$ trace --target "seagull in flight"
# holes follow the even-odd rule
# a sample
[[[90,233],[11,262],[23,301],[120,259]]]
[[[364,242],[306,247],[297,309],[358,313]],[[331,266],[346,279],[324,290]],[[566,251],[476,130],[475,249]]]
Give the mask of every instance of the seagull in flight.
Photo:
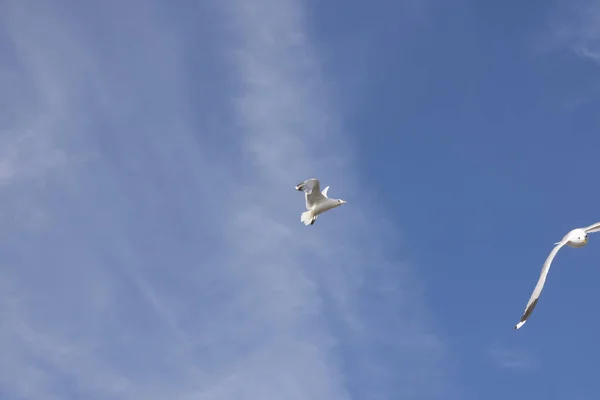
[[[588,234],[600,231],[600,221],[587,227],[574,229],[566,234],[561,241],[557,242],[542,266],[540,277],[528,302],[524,312],[519,322],[515,325],[514,329],[517,330],[524,325],[536,306],[542,291],[551,264],[556,255],[561,248],[566,245],[573,248],[580,248],[585,246],[588,241]]]
[[[330,186],[325,187],[322,192],[320,189],[320,184],[318,180],[314,178],[312,178],[296,185],[295,190],[305,192],[306,207],[308,211],[301,213],[301,220],[306,226],[314,224],[320,214],[324,212],[345,204],[346,201],[339,199],[332,199],[327,197],[327,193],[330,187]]]

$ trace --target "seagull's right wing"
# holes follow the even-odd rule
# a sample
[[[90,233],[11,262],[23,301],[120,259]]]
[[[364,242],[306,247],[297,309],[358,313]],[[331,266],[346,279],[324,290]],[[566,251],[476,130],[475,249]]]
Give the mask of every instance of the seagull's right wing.
[[[539,279],[530,298],[528,302],[525,310],[519,322],[515,325],[514,329],[518,329],[523,326],[533,311],[536,306],[544,286],[549,269],[552,262],[559,250],[565,245],[567,241],[563,239],[561,242],[557,243],[545,261],[542,268]]]

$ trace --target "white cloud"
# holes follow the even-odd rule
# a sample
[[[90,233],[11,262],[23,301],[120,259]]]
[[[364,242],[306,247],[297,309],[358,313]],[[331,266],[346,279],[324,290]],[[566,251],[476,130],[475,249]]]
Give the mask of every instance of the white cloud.
[[[574,5],[575,13],[573,20],[570,21],[572,29],[572,46],[574,51],[579,55],[590,59],[596,62],[600,62],[600,30],[599,26],[600,20],[600,2],[596,1],[586,1],[581,3]]]
[[[491,358],[494,363],[504,368],[519,370],[528,370],[535,368],[536,364],[532,358],[525,352],[499,347],[493,347],[489,353]]]
[[[442,341],[431,332],[418,281],[407,263],[388,261],[382,241],[397,237],[389,223],[382,222],[373,193],[360,191],[362,177],[353,165],[351,138],[343,131],[343,117],[329,100],[327,83],[319,73],[319,54],[306,30],[300,1],[221,2],[216,10],[202,4],[184,14],[161,3],[135,2],[124,8],[107,2],[97,8],[35,8],[14,0],[2,18],[15,59],[0,68],[0,82],[16,75],[25,93],[0,92],[1,104],[10,104],[1,120],[0,177],[11,182],[0,189],[4,207],[0,268],[0,396],[42,399],[278,399],[422,398],[445,390]],[[348,202],[306,229],[299,220],[304,198],[292,186],[315,175]],[[5,218],[10,214],[44,214],[44,223],[24,231],[22,218]],[[215,19],[230,28],[200,37],[198,27]],[[37,171],[35,183],[19,171]],[[222,80],[206,79],[207,70],[214,71]],[[26,133],[29,145],[18,144]]]
[[[562,50],[567,49],[582,57],[590,60],[594,62],[600,62],[600,2],[596,0],[579,0],[575,1],[568,1],[558,2],[554,7],[548,19],[548,28],[549,30],[536,37],[536,46],[541,52]]]

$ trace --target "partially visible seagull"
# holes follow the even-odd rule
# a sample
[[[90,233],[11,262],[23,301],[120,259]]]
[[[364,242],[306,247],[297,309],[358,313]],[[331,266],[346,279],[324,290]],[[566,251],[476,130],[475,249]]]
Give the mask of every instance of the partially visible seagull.
[[[314,178],[311,178],[295,186],[295,190],[300,191],[304,191],[307,211],[301,214],[301,220],[306,226],[314,224],[320,214],[334,208],[346,203],[346,201],[339,199],[331,199],[326,196],[330,186],[327,186],[321,193],[320,188],[320,184],[318,180]]]
[[[585,246],[588,241],[588,234],[600,231],[600,221],[587,227],[574,229],[567,233],[560,242],[555,243],[555,246],[545,261],[543,265],[539,279],[529,300],[519,323],[515,325],[514,329],[519,329],[524,325],[536,306],[542,291],[551,263],[560,249],[565,245],[574,248],[580,248]]]

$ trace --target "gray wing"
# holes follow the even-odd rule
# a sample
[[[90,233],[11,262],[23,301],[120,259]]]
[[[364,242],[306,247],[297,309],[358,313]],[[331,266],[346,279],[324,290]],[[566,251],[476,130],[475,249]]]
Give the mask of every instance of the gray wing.
[[[584,229],[586,233],[592,233],[600,231],[600,222],[595,223],[585,228]]]
[[[543,289],[550,266],[557,253],[566,243],[564,239],[556,245],[551,252],[545,261],[542,268],[539,279],[529,300],[526,307],[524,312],[519,322],[515,325],[515,329],[519,329],[527,320],[535,308],[540,296]]]
[[[321,192],[320,188],[320,184],[318,180],[314,178],[310,178],[296,186],[296,190],[300,191],[304,191],[305,195],[306,204],[306,208],[309,210],[313,208],[315,204],[325,199],[325,196]]]

